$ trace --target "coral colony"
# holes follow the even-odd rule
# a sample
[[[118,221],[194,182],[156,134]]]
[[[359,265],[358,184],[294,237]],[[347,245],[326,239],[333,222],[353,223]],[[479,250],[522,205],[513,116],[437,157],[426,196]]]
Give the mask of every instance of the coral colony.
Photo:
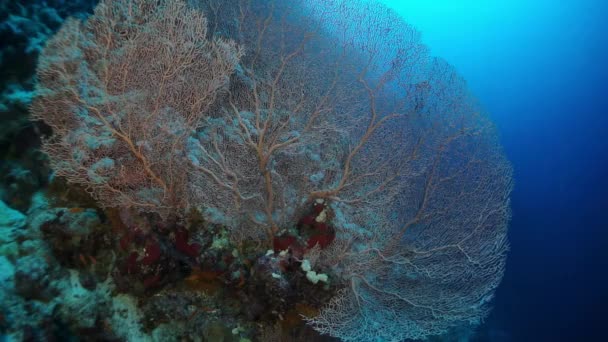
[[[4,182],[0,210],[0,331],[15,340],[243,341],[389,341],[466,336],[483,320],[504,270],[512,172],[497,142],[495,130],[466,89],[465,82],[442,60],[429,56],[416,31],[389,10],[374,2],[354,0],[243,1],[239,0],[101,0],[91,15],[56,15],[57,27],[47,32],[36,51],[36,75],[23,103],[29,105],[31,137],[43,136],[41,153],[11,159],[13,174],[10,187]],[[30,13],[60,14],[65,3],[52,1],[45,5],[24,3],[6,22],[17,28]],[[44,180],[25,186],[26,174]]]

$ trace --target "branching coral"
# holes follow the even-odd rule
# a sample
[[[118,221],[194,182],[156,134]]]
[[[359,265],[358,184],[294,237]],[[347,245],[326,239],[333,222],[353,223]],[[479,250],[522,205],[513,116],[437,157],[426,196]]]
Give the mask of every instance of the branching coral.
[[[476,324],[487,314],[488,304],[504,270],[511,172],[497,144],[494,129],[466,89],[465,83],[446,62],[428,56],[415,31],[389,10],[370,2],[338,0],[312,1],[190,1],[202,9],[207,17],[177,0],[102,1],[88,22],[69,21],[44,49],[38,72],[40,84],[32,113],[51,125],[56,133],[44,146],[58,175],[87,186],[104,207],[118,206],[156,213],[165,219],[172,214],[183,218],[186,209],[197,208],[209,223],[224,225],[235,248],[230,255],[216,256],[240,283],[236,288],[243,286],[242,274],[250,272],[252,293],[260,283],[266,283],[266,294],[279,293],[295,300],[302,296],[287,296],[295,287],[315,291],[323,284],[336,294],[316,316],[307,319],[316,330],[348,341],[420,339],[446,332],[459,324]],[[207,252],[180,225],[172,225],[175,247],[181,256],[196,258]],[[151,266],[159,259],[159,239],[146,236],[143,253],[133,251],[126,264],[128,273],[141,264]],[[232,261],[257,242],[253,260]],[[267,305],[271,312],[286,310],[287,300]]]
[[[130,207],[143,211],[155,212],[164,216],[187,207],[185,170],[187,166],[183,153],[187,137],[213,104],[215,99],[225,88],[241,54],[231,42],[220,39],[208,40],[206,19],[200,12],[188,9],[182,1],[162,1],[158,3],[147,1],[102,1],[96,8],[93,16],[84,23],[73,19],[66,22],[59,32],[48,42],[41,55],[37,73],[38,77],[37,97],[31,108],[33,117],[42,119],[53,128],[54,136],[43,144],[56,173],[74,183],[85,185],[104,207]]]

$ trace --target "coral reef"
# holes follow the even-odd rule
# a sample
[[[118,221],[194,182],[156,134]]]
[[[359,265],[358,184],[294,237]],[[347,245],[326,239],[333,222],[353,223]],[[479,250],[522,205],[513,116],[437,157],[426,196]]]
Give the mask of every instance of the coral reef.
[[[129,229],[117,235],[109,217],[94,209],[52,207],[42,193],[35,193],[27,216],[0,203],[0,251],[2,323],[2,331],[17,340],[56,338],[64,336],[110,340],[171,340],[201,338],[206,341],[215,341],[221,336],[226,341],[243,341],[260,335],[259,326],[271,326],[276,320],[284,321],[286,333],[296,334],[299,329],[305,329],[300,315],[317,313],[322,304],[331,298],[331,289],[320,289],[308,280],[289,251],[293,245],[278,253],[270,251],[263,257],[235,258],[236,250],[219,232],[208,236],[194,234],[201,243],[199,256],[190,255],[191,248],[184,250],[183,243],[157,229],[146,235],[139,229]],[[211,262],[219,257],[223,262]],[[135,251],[142,252],[134,258]]]
[[[28,201],[35,191],[46,185],[49,172],[48,168],[44,167],[48,160],[35,148],[40,145],[40,135],[50,135],[49,127],[28,121],[28,109],[34,96],[35,72],[38,57],[47,39],[57,31],[68,16],[84,18],[91,12],[97,1],[90,0],[70,1],[55,0],[45,1],[26,0],[22,1],[0,1],[0,40],[2,44],[0,51],[0,181],[2,188],[0,199],[25,212],[29,206]]]
[[[3,114],[0,135],[0,142],[4,142],[7,137],[14,128],[28,121],[25,115],[33,97],[34,80],[33,78],[38,56],[48,38],[56,32],[68,16],[85,18],[97,2],[93,0],[70,1],[54,0],[47,1],[26,0],[22,1],[1,1],[0,6],[0,40],[4,43],[0,52],[0,110]]]
[[[102,330],[98,331],[100,315],[104,314],[103,305],[110,297],[110,287],[108,282],[103,282],[92,288],[85,288],[79,272],[63,267],[55,257],[52,248],[44,238],[43,225],[56,217],[60,209],[50,208],[42,194],[37,193],[32,200],[32,204],[27,213],[27,217],[20,213],[7,207],[0,201],[1,211],[0,217],[6,218],[0,224],[0,235],[2,239],[0,257],[3,273],[2,286],[3,290],[0,300],[4,321],[3,332],[7,332],[15,340],[47,340],[61,336],[79,334],[86,337],[88,333],[102,334]],[[62,225],[65,229],[76,228],[92,228],[89,220],[74,219],[64,220]],[[111,336],[111,332],[104,335]]]
[[[488,312],[490,300],[504,269],[511,174],[489,123],[466,90],[464,82],[445,62],[428,56],[415,31],[387,9],[361,1],[332,1],[102,0],[87,20],[93,1],[72,2],[55,1],[6,4],[0,34],[9,43],[0,56],[3,122],[0,138],[0,226],[0,332],[15,340],[204,341],[351,341],[425,339],[448,340],[469,334]],[[31,103],[32,118],[40,121],[28,123],[23,119]],[[31,74],[37,64],[37,84]]]

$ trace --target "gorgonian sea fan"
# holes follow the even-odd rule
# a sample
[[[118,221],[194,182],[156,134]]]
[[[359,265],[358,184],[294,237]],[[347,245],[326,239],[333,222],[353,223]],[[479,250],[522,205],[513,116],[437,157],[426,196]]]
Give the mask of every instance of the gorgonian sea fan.
[[[168,216],[187,207],[185,167],[187,163],[183,155],[186,139],[197,126],[217,97],[226,87],[241,54],[232,42],[219,39],[207,39],[207,20],[199,11],[189,9],[182,1],[102,1],[95,9],[94,14],[85,22],[69,19],[55,36],[49,40],[41,54],[37,70],[37,97],[31,107],[32,117],[42,119],[53,128],[54,135],[44,143],[44,151],[49,154],[54,172],[71,182],[84,185],[103,207],[127,207]]]
[[[86,185],[102,204],[124,206],[165,215],[191,207],[199,208],[209,221],[226,225],[235,241],[251,239],[271,242],[282,230],[295,224],[313,201],[322,200],[330,207],[336,240],[319,254],[317,263],[332,273],[332,282],[344,287],[310,323],[318,331],[349,341],[419,339],[446,332],[457,324],[478,324],[487,313],[488,304],[504,270],[512,172],[497,142],[495,130],[451,66],[428,55],[416,32],[391,11],[373,2],[352,0],[297,0],[291,1],[191,0],[189,9],[181,0],[102,1],[88,23],[68,22],[43,50],[39,70],[39,95],[31,110],[54,128],[55,136],[44,145],[56,171],[71,181]]]

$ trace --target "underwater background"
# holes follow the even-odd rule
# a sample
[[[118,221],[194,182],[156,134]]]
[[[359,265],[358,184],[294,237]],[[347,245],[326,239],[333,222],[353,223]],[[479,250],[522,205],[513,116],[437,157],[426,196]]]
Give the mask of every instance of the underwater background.
[[[381,0],[422,33],[422,42],[428,45],[433,55],[442,57],[456,68],[497,126],[505,153],[513,167],[515,185],[511,197],[512,218],[509,227],[510,250],[508,254],[505,274],[493,300],[491,313],[470,340],[477,341],[604,341],[606,333],[608,298],[608,132],[608,97],[606,92],[608,76],[608,5],[600,0],[529,1],[421,0]],[[36,169],[36,157],[30,157],[38,143],[31,138],[42,133],[26,123],[37,53],[45,42],[69,15],[85,16],[95,6],[96,1],[20,1],[0,0],[0,71],[2,99],[0,110],[0,145],[3,155],[0,164],[4,198],[10,197],[14,208],[26,212],[33,191],[47,185],[45,169],[37,175],[19,173],[16,164]]]
[[[433,54],[441,56],[457,67],[501,131],[501,141],[514,168],[515,187],[512,196],[513,217],[509,229],[510,248],[505,276],[497,291],[493,311],[481,329],[485,336],[479,336],[483,340],[510,341],[602,341],[606,339],[608,296],[608,134],[608,3],[600,0],[528,1],[524,0],[402,1],[383,0],[421,31],[423,39],[431,48]]]

